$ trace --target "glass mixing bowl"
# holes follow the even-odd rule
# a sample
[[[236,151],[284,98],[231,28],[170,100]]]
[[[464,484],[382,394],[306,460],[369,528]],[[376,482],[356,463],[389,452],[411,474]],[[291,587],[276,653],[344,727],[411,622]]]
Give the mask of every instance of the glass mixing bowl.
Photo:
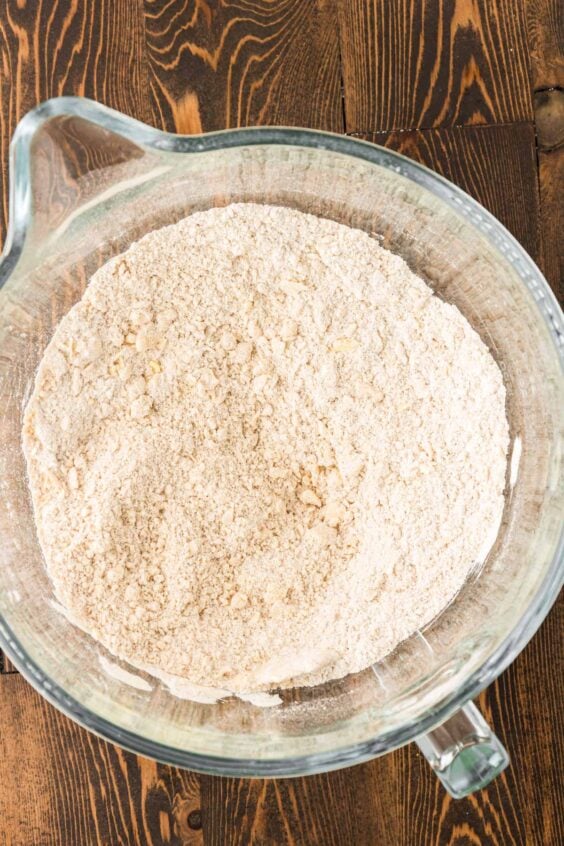
[[[507,764],[507,754],[469,701],[513,660],[546,616],[562,580],[562,508],[564,496],[561,467],[563,316],[541,273],[512,236],[483,208],[443,178],[399,155],[357,140],[303,129],[244,129],[185,138],[160,132],[88,100],[59,97],[29,112],[18,126],[11,147],[10,224],[0,278],[0,645],[41,694],[77,722],[124,747],[169,763],[208,773],[259,776],[295,775],[328,770],[368,759],[415,739],[453,795],[462,795],[485,783]],[[166,686],[118,661],[63,616],[53,598],[36,535],[20,441],[22,411],[39,361],[57,323],[80,297],[90,276],[101,264],[147,232],[198,210],[246,200],[286,205],[364,229],[401,257],[445,299],[456,304],[491,349],[505,376],[512,445],[504,522],[488,559],[444,612],[380,663],[364,672],[320,686],[281,692],[282,703],[265,709],[232,697],[211,705],[174,696]]]

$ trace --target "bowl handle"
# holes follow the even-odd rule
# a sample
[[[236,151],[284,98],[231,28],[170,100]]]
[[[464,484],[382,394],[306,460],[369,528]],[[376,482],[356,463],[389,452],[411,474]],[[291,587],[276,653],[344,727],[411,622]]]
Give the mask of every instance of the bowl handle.
[[[485,786],[502,772],[509,764],[509,755],[498,739],[493,733],[475,705],[469,702],[438,727],[416,739],[417,744],[449,794],[456,798],[462,798]]]

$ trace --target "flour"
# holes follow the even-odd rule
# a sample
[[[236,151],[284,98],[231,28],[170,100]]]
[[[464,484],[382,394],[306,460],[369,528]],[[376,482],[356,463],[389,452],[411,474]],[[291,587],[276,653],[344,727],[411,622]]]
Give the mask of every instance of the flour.
[[[457,592],[495,534],[502,515],[508,432],[502,376],[486,347],[456,308],[441,301],[404,263],[363,232],[285,208],[243,204],[201,212],[147,236],[95,273],[82,299],[62,321],[44,355],[25,415],[23,438],[39,538],[57,597],[85,629],[117,656],[200,685],[242,692],[320,682],[366,668],[439,613]]]

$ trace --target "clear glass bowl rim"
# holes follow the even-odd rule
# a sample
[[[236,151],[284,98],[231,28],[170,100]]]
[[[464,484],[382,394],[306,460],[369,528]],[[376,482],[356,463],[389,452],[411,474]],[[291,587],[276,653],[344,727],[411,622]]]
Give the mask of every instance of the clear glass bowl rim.
[[[258,145],[277,145],[319,149],[344,154],[396,171],[429,191],[459,214],[461,205],[472,212],[472,225],[498,249],[503,246],[505,259],[514,266],[524,283],[535,289],[535,303],[549,331],[564,371],[564,315],[544,276],[520,244],[496,218],[465,192],[438,174],[398,153],[359,139],[318,130],[284,127],[258,127],[231,129],[198,135],[183,136],[159,130],[89,99],[78,97],[56,97],[41,103],[22,118],[15,130],[10,147],[9,180],[9,223],[0,265],[0,290],[14,270],[24,249],[33,210],[30,162],[32,138],[41,125],[54,117],[65,116],[79,117],[126,138],[144,149],[184,154]],[[564,582],[564,527],[550,567],[525,613],[499,646],[456,690],[445,694],[417,719],[371,740],[325,752],[284,759],[238,759],[192,753],[149,740],[138,734],[122,729],[86,708],[50,679],[26,653],[4,618],[0,614],[0,647],[21,671],[28,682],[48,701],[70,718],[101,737],[131,751],[165,763],[209,774],[258,777],[289,776],[329,771],[370,759],[407,743],[441,723],[493,681],[512,662],[534,634],[548,613]]]

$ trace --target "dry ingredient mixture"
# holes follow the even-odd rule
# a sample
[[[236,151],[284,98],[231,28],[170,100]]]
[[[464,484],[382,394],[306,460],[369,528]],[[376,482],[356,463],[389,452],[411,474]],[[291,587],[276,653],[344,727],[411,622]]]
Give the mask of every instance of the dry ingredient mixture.
[[[62,321],[44,355],[25,417],[23,437],[39,537],[57,597],[79,623],[117,656],[205,685],[248,691],[319,682],[365,668],[435,616],[452,599],[495,535],[502,514],[508,433],[502,375],[484,344],[456,308],[441,301],[403,262],[364,232],[280,206],[240,204],[196,214],[147,236],[97,271],[81,300]]]

